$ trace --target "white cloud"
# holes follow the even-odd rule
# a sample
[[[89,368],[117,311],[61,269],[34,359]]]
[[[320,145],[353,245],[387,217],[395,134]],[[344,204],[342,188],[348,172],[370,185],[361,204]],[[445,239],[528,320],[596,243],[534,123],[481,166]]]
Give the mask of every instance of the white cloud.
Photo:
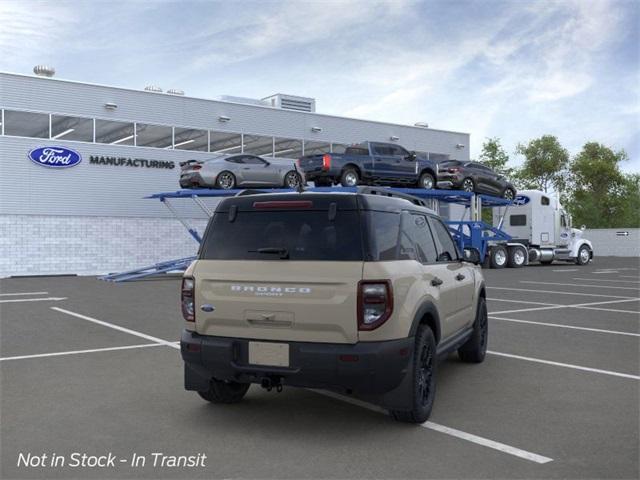
[[[43,1],[35,3],[20,1],[3,0],[0,5],[0,64],[5,65],[11,71],[14,64],[22,64],[23,59],[41,55],[46,59],[50,58],[52,51],[62,48],[62,43],[72,31],[73,26],[77,21],[77,16],[66,8],[64,4]]]

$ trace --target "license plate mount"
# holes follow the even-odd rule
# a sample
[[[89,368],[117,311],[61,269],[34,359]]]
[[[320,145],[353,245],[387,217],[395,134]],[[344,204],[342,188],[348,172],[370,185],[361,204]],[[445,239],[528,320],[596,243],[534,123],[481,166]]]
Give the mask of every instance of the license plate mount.
[[[250,341],[248,348],[248,363],[252,365],[283,367],[289,367],[289,343],[260,342]]]

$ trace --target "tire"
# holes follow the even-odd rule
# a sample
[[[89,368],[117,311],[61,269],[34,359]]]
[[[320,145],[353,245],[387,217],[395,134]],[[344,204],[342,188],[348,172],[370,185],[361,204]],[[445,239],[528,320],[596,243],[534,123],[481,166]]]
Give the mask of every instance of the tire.
[[[581,266],[584,265],[588,264],[591,259],[591,253],[589,248],[587,245],[583,245],[578,249],[578,254],[576,260],[576,264]]]
[[[435,397],[436,359],[436,344],[434,335],[431,329],[426,325],[421,325],[419,328],[415,337],[415,346],[412,369],[413,397],[412,399],[413,409],[409,411],[391,411],[391,414],[395,420],[410,423],[424,423],[429,417],[431,413]]]
[[[507,200],[511,200],[510,201],[514,200],[515,196],[515,192],[514,190],[510,188],[506,188],[503,193],[502,197]]]
[[[284,188],[297,189],[302,181],[302,179],[299,173],[293,170],[291,170],[285,174],[284,179]]]
[[[490,254],[490,268],[497,269],[503,268],[507,265],[508,254],[507,250],[504,246],[500,245],[496,245],[491,247]]]
[[[236,179],[232,172],[224,171],[217,175],[216,182],[216,187],[222,189],[226,190],[233,189],[236,185]]]
[[[526,265],[527,257],[527,253],[524,248],[518,246],[514,247],[508,247],[508,255],[507,266],[510,268],[520,268]]]
[[[458,349],[458,355],[463,362],[472,363],[480,363],[484,361],[486,355],[488,340],[488,317],[485,297],[480,297],[471,337]]]
[[[358,185],[360,180],[358,172],[353,168],[349,167],[342,172],[340,180],[340,184],[345,187],[354,187]]]
[[[475,184],[472,178],[467,177],[462,181],[461,186],[461,190],[468,192],[475,192]]]
[[[219,403],[226,404],[237,403],[242,400],[250,386],[249,383],[226,382],[216,379],[212,379],[210,383],[210,387],[208,391],[201,391],[197,392],[202,398],[212,403]]]
[[[426,173],[422,173],[419,179],[418,184],[418,188],[421,188],[429,190],[435,189],[436,183],[434,177],[431,173],[425,172]]]

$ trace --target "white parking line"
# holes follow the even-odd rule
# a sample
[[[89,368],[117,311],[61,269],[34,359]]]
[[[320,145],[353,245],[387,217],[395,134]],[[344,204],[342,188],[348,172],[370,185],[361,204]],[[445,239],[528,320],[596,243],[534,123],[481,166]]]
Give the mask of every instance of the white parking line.
[[[46,357],[60,356],[81,354],[99,352],[133,349],[151,347],[164,346],[164,344],[158,343],[151,343],[149,344],[143,344],[126,346],[101,348],[93,349],[70,351],[49,353],[6,357],[0,358],[0,361],[6,361],[26,359]]]
[[[601,288],[623,290],[630,290],[639,291],[640,287],[623,287],[619,286],[599,285],[580,284],[570,283],[557,283],[553,282],[531,281],[521,281],[518,283],[531,284],[553,285],[566,286],[574,286],[584,288]]]
[[[623,313],[627,314],[640,315],[639,311],[630,310],[612,309],[596,307],[583,306],[585,307],[575,307],[575,308],[591,310],[603,311],[617,313]]]
[[[637,275],[633,276],[623,275],[618,276],[621,278],[632,278],[636,279],[639,278]]]
[[[531,308],[515,309],[503,311],[491,311],[488,313],[494,314],[517,313],[524,312],[528,312],[548,310],[567,308],[570,306],[566,305],[553,305],[555,306],[535,307]]]
[[[530,301],[520,300],[503,299],[497,298],[491,298],[491,297],[486,300],[490,301],[505,302],[512,303],[531,304],[535,305],[554,306],[560,306],[559,304],[547,303]]]
[[[636,380],[640,380],[640,376],[617,372],[581,366],[577,365],[551,361],[537,358],[528,357],[505,353],[487,350],[487,353],[494,355],[538,363],[567,368],[590,372],[625,378],[628,378]]]
[[[48,292],[21,292],[17,293],[0,293],[0,296],[16,296],[35,295],[47,295],[50,293]]]
[[[553,272],[571,272],[578,271],[581,269],[554,269]]]
[[[6,299],[0,300],[0,303],[14,303],[27,302],[50,301],[58,301],[65,300],[68,298],[66,297],[45,297],[47,298],[43,298],[15,299]]]
[[[455,429],[428,421],[420,425],[426,428],[450,435],[461,439],[487,447],[527,460],[540,464],[544,464],[553,461],[553,459],[501,443]]]
[[[499,451],[514,456],[540,464],[544,464],[553,461],[553,459],[524,450],[502,443],[439,424],[428,421],[419,425],[422,427],[442,433],[473,443]],[[388,412],[382,408],[354,398],[348,397],[332,392],[322,390],[308,389],[310,391],[323,395],[348,403],[380,413],[388,415]]]
[[[576,304],[565,305],[559,304],[555,305],[551,304],[545,307],[538,307],[518,309],[504,311],[490,312],[492,314],[516,313],[521,312],[528,312],[546,310],[566,308],[588,309],[620,313],[624,313],[639,314],[636,311],[612,309],[597,307],[595,305],[601,305],[617,303],[622,303],[640,300],[640,298],[619,299],[619,300],[604,301]]]
[[[499,290],[518,291],[522,292],[543,293],[555,294],[580,296],[597,297],[614,298],[623,299],[630,299],[635,300],[639,298],[634,297],[615,295],[609,295],[590,293],[567,292],[561,291],[544,290],[534,289],[529,289],[506,287],[485,287],[488,289]]]
[[[180,349],[180,346],[175,342],[170,342],[166,340],[123,327],[100,320],[77,313],[57,307],[49,307],[53,310],[85,320],[94,323],[104,326],[136,336],[158,343],[168,346],[172,348]]]
[[[599,278],[595,279],[576,277],[571,278],[574,280],[596,281],[602,282],[623,283],[636,283],[640,284],[640,281],[622,280],[605,279]]]
[[[636,333],[616,331],[601,329],[584,327],[572,326],[568,325],[551,323],[532,321],[516,319],[496,317],[491,315],[490,314],[489,318],[495,320],[518,323],[537,325],[543,326],[563,328],[579,330],[591,332],[602,333],[614,334],[628,336],[640,337],[640,333]]]

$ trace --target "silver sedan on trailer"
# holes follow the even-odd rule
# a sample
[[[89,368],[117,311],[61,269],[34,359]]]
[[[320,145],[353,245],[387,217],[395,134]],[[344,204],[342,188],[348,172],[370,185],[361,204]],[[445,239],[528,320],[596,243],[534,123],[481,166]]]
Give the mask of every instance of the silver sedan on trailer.
[[[300,183],[304,183],[304,173],[298,169],[296,160],[281,158],[270,158],[266,159],[259,156],[247,154],[236,154],[232,155],[221,155],[211,159],[202,161],[192,160],[180,163],[181,170],[180,183],[181,188],[208,188],[231,189],[239,187],[274,187],[297,188]]]

